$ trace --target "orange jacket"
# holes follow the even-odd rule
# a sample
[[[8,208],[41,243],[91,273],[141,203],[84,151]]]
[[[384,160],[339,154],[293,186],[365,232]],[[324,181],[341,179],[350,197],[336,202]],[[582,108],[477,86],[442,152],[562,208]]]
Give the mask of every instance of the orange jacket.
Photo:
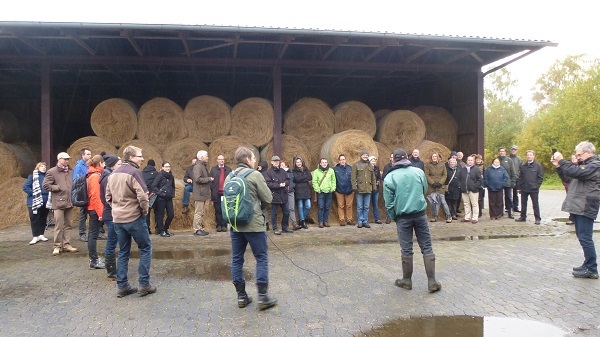
[[[99,181],[103,170],[102,166],[97,168],[90,166],[88,169],[87,186],[87,190],[89,201],[87,208],[88,212],[92,210],[96,212],[99,218],[102,218],[104,206],[102,202],[100,197],[101,189]]]

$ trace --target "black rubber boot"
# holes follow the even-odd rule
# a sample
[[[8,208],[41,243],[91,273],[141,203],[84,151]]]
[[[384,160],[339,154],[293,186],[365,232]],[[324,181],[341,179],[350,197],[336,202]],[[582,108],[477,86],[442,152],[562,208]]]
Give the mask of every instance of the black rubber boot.
[[[441,290],[441,284],[435,280],[435,254],[426,254],[428,255],[423,255],[424,263],[427,276],[428,280],[428,288],[429,292],[435,292]]]
[[[257,284],[258,292],[258,309],[260,310],[264,310],[272,307],[277,305],[277,300],[267,295],[268,288],[268,284]]]
[[[237,295],[238,307],[240,308],[244,308],[253,301],[251,297],[247,295],[245,288],[245,282],[238,283],[234,282],[234,285],[236,289]]]
[[[308,225],[307,227],[306,222],[307,221],[303,220],[301,222],[301,227],[305,229],[308,229]]]
[[[105,262],[107,273],[107,279],[110,281],[116,281],[116,261],[115,256],[106,256]]]
[[[402,265],[403,277],[402,279],[398,279],[395,281],[395,285],[402,288],[409,290],[413,289],[412,288],[412,284],[413,264],[413,256],[403,256],[402,259]]]

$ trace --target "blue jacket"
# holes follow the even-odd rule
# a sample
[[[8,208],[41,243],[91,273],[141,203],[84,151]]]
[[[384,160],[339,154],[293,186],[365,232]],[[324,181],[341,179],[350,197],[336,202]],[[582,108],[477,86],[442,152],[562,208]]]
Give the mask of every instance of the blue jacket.
[[[352,188],[351,179],[352,166],[348,165],[342,166],[338,163],[333,169],[335,174],[336,182],[336,192],[339,193],[348,195],[353,192]]]
[[[88,167],[83,159],[79,159],[76,163],[76,165],[73,172],[73,181],[77,179],[78,177],[86,175],[88,172]]]
[[[485,171],[484,181],[489,191],[497,192],[498,191],[502,191],[507,182],[509,178],[505,168],[502,165],[495,169],[491,164]]]
[[[33,196],[33,174],[30,174],[27,179],[22,188],[23,190],[27,195],[27,206],[32,206]],[[48,195],[49,191],[42,188],[43,182],[45,177],[45,173],[39,172],[38,175],[39,175],[38,179],[40,184],[41,191],[44,207],[46,204],[48,199]]]

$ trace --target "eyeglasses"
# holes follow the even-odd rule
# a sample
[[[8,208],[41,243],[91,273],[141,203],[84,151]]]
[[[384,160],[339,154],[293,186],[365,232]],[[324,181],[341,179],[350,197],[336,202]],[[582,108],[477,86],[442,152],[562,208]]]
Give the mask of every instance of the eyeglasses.
[[[143,155],[137,155],[133,156],[136,157],[143,158]]]

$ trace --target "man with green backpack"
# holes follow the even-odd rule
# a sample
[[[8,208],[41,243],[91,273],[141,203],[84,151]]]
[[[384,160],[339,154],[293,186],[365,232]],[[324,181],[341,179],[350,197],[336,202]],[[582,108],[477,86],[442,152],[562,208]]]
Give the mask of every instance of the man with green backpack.
[[[257,160],[251,149],[244,147],[240,147],[235,151],[234,158],[238,167],[227,176],[223,190],[222,210],[224,220],[228,222],[230,229],[232,252],[232,265],[231,269],[232,279],[237,293],[238,307],[243,308],[252,302],[252,298],[246,294],[243,272],[244,256],[248,243],[256,260],[256,282],[258,290],[258,310],[269,309],[277,304],[277,300],[267,295],[269,279],[268,270],[268,251],[265,218],[262,211],[272,200],[271,192],[266,183],[262,174],[254,169]],[[248,201],[251,201],[252,209],[251,216],[248,215]]]

